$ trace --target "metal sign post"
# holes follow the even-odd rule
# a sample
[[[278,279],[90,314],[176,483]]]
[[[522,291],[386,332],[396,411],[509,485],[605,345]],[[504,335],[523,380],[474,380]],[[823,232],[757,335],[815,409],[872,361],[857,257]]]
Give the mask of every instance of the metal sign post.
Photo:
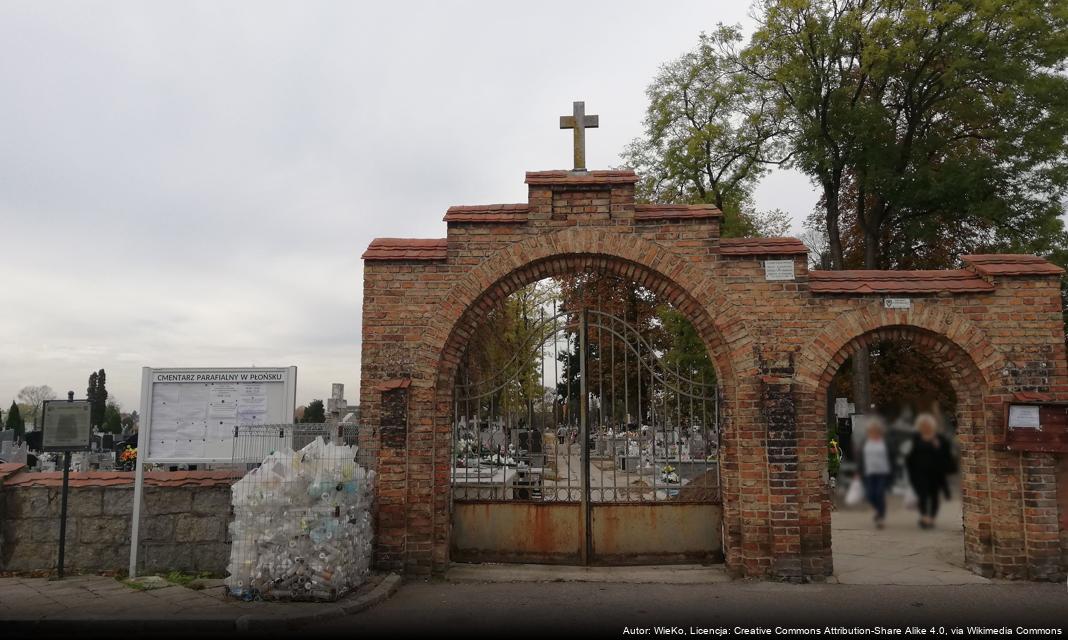
[[[69,391],[67,401],[46,401],[43,406],[42,431],[42,450],[48,452],[63,452],[63,481],[62,485],[58,566],[58,579],[63,579],[65,560],[65,541],[71,457],[72,451],[87,451],[91,449],[91,406],[88,400],[74,400],[74,391]]]

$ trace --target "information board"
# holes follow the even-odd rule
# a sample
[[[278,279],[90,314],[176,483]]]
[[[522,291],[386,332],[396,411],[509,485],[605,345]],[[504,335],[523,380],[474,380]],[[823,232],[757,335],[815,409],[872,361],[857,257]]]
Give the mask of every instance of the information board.
[[[87,400],[52,400],[43,402],[42,437],[42,451],[88,451],[91,447],[91,406]]]
[[[146,463],[227,463],[233,461],[235,428],[243,425],[292,423],[295,406],[296,367],[278,368],[221,368],[143,369],[139,452]]]

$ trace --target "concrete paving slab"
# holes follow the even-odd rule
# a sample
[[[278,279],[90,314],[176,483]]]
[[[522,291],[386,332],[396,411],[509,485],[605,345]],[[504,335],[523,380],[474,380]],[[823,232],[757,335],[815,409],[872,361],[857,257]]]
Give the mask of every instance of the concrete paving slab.
[[[917,511],[903,508],[900,498],[891,497],[884,529],[874,527],[871,510],[867,508],[840,508],[832,515],[832,552],[836,579],[840,584],[875,585],[955,585],[988,584],[989,580],[972,572],[965,567],[963,549],[964,542],[960,500],[952,500],[944,503],[934,530],[919,529]]]

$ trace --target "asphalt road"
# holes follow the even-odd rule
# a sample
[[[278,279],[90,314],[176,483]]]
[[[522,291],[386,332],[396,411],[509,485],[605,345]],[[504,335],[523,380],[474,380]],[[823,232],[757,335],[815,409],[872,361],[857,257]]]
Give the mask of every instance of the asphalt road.
[[[580,632],[585,637],[632,637],[636,635],[658,635],[656,626],[680,627],[683,635],[691,635],[691,627],[714,630],[708,635],[738,636],[735,627],[773,630],[777,627],[818,627],[821,635],[829,635],[827,626],[842,628],[884,626],[905,631],[905,627],[916,626],[928,632],[921,635],[950,635],[953,627],[981,626],[1011,629],[1013,636],[1021,635],[1017,627],[1063,629],[1068,623],[1068,591],[1065,584],[1011,583],[950,586],[797,585],[770,583],[740,583],[696,585],[569,583],[492,583],[456,584],[434,581],[405,584],[390,600],[367,611],[300,630],[300,635],[370,637],[417,634],[433,637],[497,638],[569,636]],[[872,632],[852,635],[894,635]],[[1028,637],[1051,637],[1040,633]]]

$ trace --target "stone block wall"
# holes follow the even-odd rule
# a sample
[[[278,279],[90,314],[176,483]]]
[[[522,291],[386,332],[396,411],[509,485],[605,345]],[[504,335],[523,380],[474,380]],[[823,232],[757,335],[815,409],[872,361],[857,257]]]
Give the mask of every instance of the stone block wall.
[[[229,472],[160,472],[146,474],[140,536],[140,574],[177,571],[223,575],[229,558],[230,486],[235,479]],[[124,572],[128,569],[133,501],[133,473],[88,472],[71,474],[68,502],[65,568],[71,572]],[[33,571],[52,570],[57,566],[61,503],[61,473],[32,473],[23,471],[7,478],[0,487],[1,522],[0,527],[0,571]]]

